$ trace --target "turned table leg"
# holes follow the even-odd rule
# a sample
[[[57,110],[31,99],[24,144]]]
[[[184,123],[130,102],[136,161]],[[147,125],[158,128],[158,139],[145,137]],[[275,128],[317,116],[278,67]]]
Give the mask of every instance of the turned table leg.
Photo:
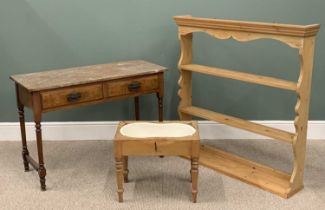
[[[29,155],[29,150],[28,152],[26,137],[25,122],[24,111],[24,107],[23,105],[19,105],[18,108],[19,115],[20,127],[21,132],[22,146],[22,156],[24,165],[24,169],[26,172],[29,171],[29,164],[27,160],[27,156]]]
[[[21,103],[20,98],[19,88],[17,84],[16,83],[15,89],[16,87],[16,95],[18,112],[19,116],[20,128],[21,133],[22,149],[22,155],[24,167],[25,172],[29,171],[29,164],[27,158],[27,157],[29,154],[29,152],[27,146],[26,136],[25,121],[24,109],[24,105]]]
[[[128,165],[128,156],[123,156],[123,168],[124,172],[123,170],[124,178],[124,182],[128,182],[128,172],[129,174]]]
[[[158,104],[159,116],[159,121],[162,122],[163,120],[163,96],[159,93],[156,94],[158,100]],[[158,157],[163,158],[165,157],[162,155]]]
[[[37,147],[38,153],[39,167],[38,172],[40,180],[41,188],[42,191],[45,191],[46,189],[45,178],[46,174],[46,170],[44,165],[43,154],[42,136],[41,129],[41,125],[40,121],[35,121],[36,135]]]
[[[191,173],[192,189],[192,200],[195,204],[196,203],[198,190],[197,188],[198,182],[198,158],[196,157],[192,157],[191,162]]]
[[[139,100],[139,96],[135,96],[137,97],[134,97],[134,101],[135,111],[135,116],[136,120],[140,120],[140,111]]]
[[[158,93],[155,95],[157,95],[158,103],[159,117],[159,121],[163,121],[163,96]]]
[[[42,192],[46,190],[46,186],[45,182],[46,182],[45,178],[46,174],[46,170],[44,162],[43,153],[42,135],[41,124],[42,115],[41,108],[41,100],[39,92],[38,94],[33,94],[33,110],[36,133],[36,139],[39,165],[38,166],[38,172],[40,180],[41,188]]]

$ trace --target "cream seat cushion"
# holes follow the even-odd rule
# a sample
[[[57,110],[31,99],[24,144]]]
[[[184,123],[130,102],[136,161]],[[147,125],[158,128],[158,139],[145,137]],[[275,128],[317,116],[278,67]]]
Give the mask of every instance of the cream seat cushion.
[[[193,135],[196,131],[192,126],[186,124],[180,123],[167,123],[169,122],[164,123],[142,122],[134,122],[136,123],[131,123],[124,126],[120,129],[120,133],[124,136],[126,136],[136,138],[162,137],[182,137],[189,136]]]

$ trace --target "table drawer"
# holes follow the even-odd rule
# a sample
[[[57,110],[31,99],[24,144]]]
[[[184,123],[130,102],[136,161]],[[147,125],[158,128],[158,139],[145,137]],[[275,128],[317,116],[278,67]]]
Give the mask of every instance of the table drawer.
[[[192,141],[174,141],[162,140],[158,141],[150,140],[136,140],[132,141],[126,141],[122,143],[122,154],[125,155],[147,156],[169,155],[191,155],[192,147]]]
[[[102,84],[96,84],[94,85],[90,85],[75,87],[66,88],[62,89],[43,92],[41,93],[42,101],[42,105],[43,109],[55,108],[56,107],[65,106],[86,102],[102,99],[103,97]]]
[[[158,75],[149,75],[151,76],[137,77],[139,78],[126,79],[114,81],[107,82],[105,86],[105,97],[110,97],[128,95],[135,93],[147,92],[149,91],[158,89],[159,86],[158,81]]]

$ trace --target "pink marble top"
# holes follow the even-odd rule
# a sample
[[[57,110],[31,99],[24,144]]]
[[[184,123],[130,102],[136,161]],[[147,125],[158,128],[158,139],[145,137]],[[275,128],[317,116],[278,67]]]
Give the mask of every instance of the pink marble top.
[[[12,80],[26,88],[29,92],[36,91],[45,90],[76,85],[89,83],[94,82],[110,80],[141,75],[156,73],[167,70],[166,68],[158,65],[141,60],[134,60],[132,61],[127,61],[105,64],[87,66],[70,68],[57,70],[53,70],[33,73],[13,75],[10,77]]]

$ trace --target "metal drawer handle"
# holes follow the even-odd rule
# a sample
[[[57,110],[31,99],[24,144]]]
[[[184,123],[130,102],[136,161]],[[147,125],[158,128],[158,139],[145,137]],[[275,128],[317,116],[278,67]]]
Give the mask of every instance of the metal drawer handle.
[[[141,83],[137,82],[135,82],[128,85],[128,90],[131,91],[138,91],[141,87]]]
[[[67,95],[67,101],[70,102],[74,102],[78,101],[81,97],[81,93],[77,92],[73,93],[71,93]]]

